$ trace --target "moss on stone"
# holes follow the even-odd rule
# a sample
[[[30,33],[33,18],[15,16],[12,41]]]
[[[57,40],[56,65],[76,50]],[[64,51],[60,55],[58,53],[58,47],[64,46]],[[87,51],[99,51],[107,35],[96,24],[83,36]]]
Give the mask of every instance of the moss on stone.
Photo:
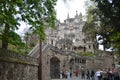
[[[39,64],[35,64],[31,62],[27,62],[20,59],[13,58],[5,57],[0,57],[0,60],[10,62],[23,64],[30,65],[37,65]]]
[[[77,55],[82,56],[91,57],[96,56],[94,53],[90,52],[83,52],[85,53],[81,52],[82,53],[78,52]]]

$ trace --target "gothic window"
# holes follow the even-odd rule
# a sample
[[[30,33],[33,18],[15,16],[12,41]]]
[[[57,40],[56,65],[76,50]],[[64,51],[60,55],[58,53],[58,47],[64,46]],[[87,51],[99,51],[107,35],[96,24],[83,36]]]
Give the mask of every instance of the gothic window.
[[[90,44],[89,46],[89,50],[91,48]]]
[[[80,58],[78,58],[78,63],[80,63]]]
[[[51,40],[51,44],[53,45],[53,40]]]
[[[87,40],[83,39],[83,42],[86,43],[86,41]]]
[[[78,40],[80,39],[76,39],[76,42],[80,41]]]
[[[93,43],[93,49],[95,49],[95,45]]]
[[[82,59],[82,64],[85,64],[86,62],[86,60],[84,59]]]
[[[79,63],[79,57],[77,60],[77,63]]]
[[[75,48],[74,46],[74,50],[77,50],[76,46]]]
[[[86,47],[84,47],[84,52],[86,52]]]

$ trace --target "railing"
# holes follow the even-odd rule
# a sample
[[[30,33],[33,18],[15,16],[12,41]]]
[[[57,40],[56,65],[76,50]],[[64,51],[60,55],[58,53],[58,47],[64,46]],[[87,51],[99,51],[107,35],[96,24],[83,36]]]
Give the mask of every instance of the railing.
[[[39,52],[40,48],[39,50],[40,47],[38,42],[37,45],[32,49],[28,55],[33,57],[38,58],[39,56]],[[44,52],[48,45],[49,44],[44,43],[43,45],[42,43],[42,51]]]
[[[37,45],[32,49],[28,55],[31,56],[35,55],[34,54],[35,52],[36,54],[39,49],[39,43],[37,43]]]
[[[66,55],[69,55],[67,54],[75,56],[75,52],[73,51],[67,51],[64,49],[60,49],[54,46],[50,45],[50,49],[55,52]]]
[[[52,45],[48,44],[47,45],[46,43],[42,45],[42,53],[44,53],[45,54],[48,48],[57,53],[66,55],[70,54],[69,55],[75,56],[75,52],[73,51],[68,51],[60,49]],[[28,55],[33,57],[38,58],[39,56],[39,45],[38,43]]]

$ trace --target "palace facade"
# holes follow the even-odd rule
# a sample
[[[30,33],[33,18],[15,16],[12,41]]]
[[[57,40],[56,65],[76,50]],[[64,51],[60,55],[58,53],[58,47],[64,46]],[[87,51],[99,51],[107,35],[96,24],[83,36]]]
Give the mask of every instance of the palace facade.
[[[96,70],[95,69],[104,67],[106,59],[105,60],[103,56],[103,59],[102,57],[98,59],[99,58],[88,57],[84,56],[80,56],[79,54],[83,54],[89,52],[92,54],[96,54],[96,48],[97,50],[96,40],[93,40],[87,37],[83,31],[83,27],[85,23],[82,18],[82,14],[78,14],[76,11],[76,14],[74,18],[70,18],[68,14],[68,16],[66,20],[62,23],[59,21],[56,22],[56,28],[54,29],[52,29],[48,27],[47,26],[45,31],[46,35],[46,39],[45,43],[42,44],[42,64],[43,80],[47,80],[56,79],[60,78],[60,71],[71,71],[71,72],[73,75],[73,77],[76,70],[77,69],[80,71],[82,69],[86,70],[87,69],[91,70],[92,69]],[[39,42],[28,55],[37,58],[39,58],[39,48],[40,50]],[[111,59],[107,59],[110,62]],[[109,66],[110,63],[109,62],[107,66]]]

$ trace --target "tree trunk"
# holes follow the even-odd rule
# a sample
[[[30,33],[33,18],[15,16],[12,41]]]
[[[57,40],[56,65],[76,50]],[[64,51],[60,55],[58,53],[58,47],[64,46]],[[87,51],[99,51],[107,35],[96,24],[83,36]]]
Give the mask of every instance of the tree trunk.
[[[9,30],[11,28],[6,25],[4,31],[2,35],[2,48],[7,49],[8,47],[9,33],[10,35]]]
[[[6,40],[2,40],[2,48],[7,49],[8,47],[8,42]]]

